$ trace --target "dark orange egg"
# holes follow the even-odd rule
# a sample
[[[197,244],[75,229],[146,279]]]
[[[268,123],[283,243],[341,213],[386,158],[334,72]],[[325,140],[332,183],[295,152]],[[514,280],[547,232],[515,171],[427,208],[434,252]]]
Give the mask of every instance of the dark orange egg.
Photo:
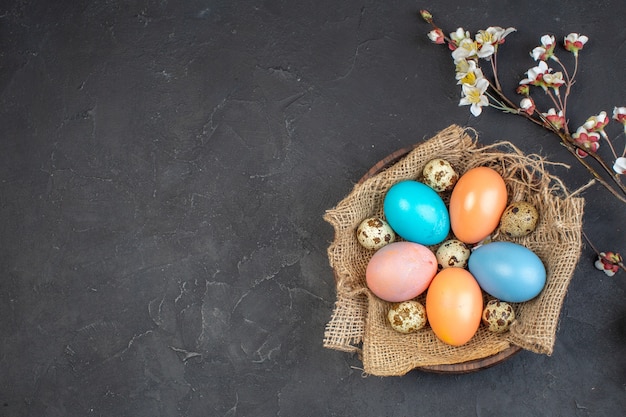
[[[481,322],[483,307],[482,292],[476,280],[467,270],[460,268],[445,268],[435,276],[429,286],[426,298],[426,312],[430,326],[437,337],[445,343],[455,346],[459,346],[465,344],[474,336]]]
[[[489,167],[476,167],[463,174],[455,186],[450,197],[449,209],[451,228],[457,239],[465,243],[471,244],[479,242],[489,236],[498,226],[501,216],[507,205],[507,191],[505,183],[499,173]]]

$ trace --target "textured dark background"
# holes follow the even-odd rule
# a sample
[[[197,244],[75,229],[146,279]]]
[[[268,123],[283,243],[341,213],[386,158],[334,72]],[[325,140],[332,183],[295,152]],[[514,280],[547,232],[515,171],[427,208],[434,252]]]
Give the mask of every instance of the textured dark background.
[[[475,127],[483,144],[509,139],[526,152],[539,153],[555,161],[576,164],[550,134],[519,118],[488,110],[478,119],[457,104],[459,97],[449,53],[426,39],[429,27],[416,16],[420,8],[429,8],[448,32],[460,25],[473,32],[492,25],[517,27],[500,54],[501,77],[510,92],[534,63],[528,54],[546,32],[560,39],[571,31],[589,35],[570,108],[572,124],[578,126],[590,115],[626,103],[625,67],[626,45],[624,0],[526,1],[333,1],[135,0],[53,1],[0,1],[0,240],[0,416],[543,416],[617,416],[626,414],[626,273],[610,278],[593,268],[594,252],[585,245],[564,305],[553,356],[524,352],[495,367],[468,375],[439,375],[415,371],[398,378],[362,377],[358,357],[322,348],[323,332],[335,299],[333,276],[325,252],[334,232],[321,216],[341,199],[368,168],[392,151],[416,143],[453,123]],[[624,205],[596,186],[586,191],[585,231],[600,250],[626,250]],[[571,169],[556,169],[571,190],[585,184],[589,177],[575,164]]]

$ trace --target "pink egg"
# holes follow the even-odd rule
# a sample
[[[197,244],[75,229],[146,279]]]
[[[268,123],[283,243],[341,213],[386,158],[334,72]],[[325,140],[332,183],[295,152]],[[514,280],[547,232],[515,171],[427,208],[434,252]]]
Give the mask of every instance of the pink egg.
[[[366,271],[366,280],[368,288],[378,297],[389,302],[397,302],[406,301],[416,297],[426,290],[437,271],[437,261],[433,252],[421,244],[403,241],[391,243],[380,249],[373,255],[368,264]]]

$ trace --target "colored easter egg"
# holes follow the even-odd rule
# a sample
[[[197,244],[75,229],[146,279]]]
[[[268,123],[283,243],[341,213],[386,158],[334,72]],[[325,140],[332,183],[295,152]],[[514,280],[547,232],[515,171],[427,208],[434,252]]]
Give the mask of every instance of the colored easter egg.
[[[393,242],[376,251],[369,261],[366,270],[366,283],[368,287],[375,295],[384,300],[392,302],[399,302],[409,300],[423,293],[428,287],[437,271],[437,260],[431,250],[424,246],[413,242]]]
[[[396,233],[406,240],[424,245],[433,245],[442,242],[447,236],[450,229],[450,221],[447,207],[437,192],[428,186],[418,181],[407,180],[394,184],[387,192],[384,199],[384,211],[386,219],[389,224]]]
[[[489,294],[500,300],[507,302],[524,302],[534,298],[542,291],[546,282],[546,270],[542,261],[534,252],[524,246],[510,242],[493,242],[479,247],[471,253],[468,263],[469,270],[476,279],[482,289]]]
[[[455,346],[459,346],[468,342],[475,334],[481,323],[483,308],[483,301],[481,289],[471,273],[461,268],[446,268],[437,274],[433,279],[429,287],[426,298],[426,310],[429,323],[436,336],[445,343]]]
[[[449,212],[451,227],[456,238],[464,243],[473,244],[479,242],[489,236],[498,226],[501,216],[507,204],[507,191],[505,183],[499,173],[489,167],[476,167],[463,174],[456,184],[450,197]]]

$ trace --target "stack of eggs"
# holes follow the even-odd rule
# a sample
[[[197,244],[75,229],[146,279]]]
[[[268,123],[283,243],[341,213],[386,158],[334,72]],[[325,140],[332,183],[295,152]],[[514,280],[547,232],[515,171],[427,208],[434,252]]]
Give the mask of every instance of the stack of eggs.
[[[546,270],[538,256],[529,249],[517,243],[501,241],[491,241],[490,237],[499,226],[500,233],[510,237],[522,237],[532,232],[537,227],[538,213],[534,206],[526,202],[514,202],[507,206],[507,189],[504,181],[498,172],[488,167],[472,168],[459,177],[448,161],[436,159],[425,164],[422,181],[406,180],[395,184],[387,192],[384,199],[384,219],[377,217],[365,219],[357,229],[357,237],[362,246],[375,251],[369,261],[366,271],[366,282],[369,289],[378,297],[393,304],[388,315],[390,325],[399,332],[407,333],[418,331],[428,323],[436,336],[442,341],[453,346],[463,345],[473,337],[482,322],[493,332],[506,331],[516,315],[511,304],[531,300],[541,292],[546,283]],[[483,291],[494,298],[483,307]],[[439,193],[450,192],[448,206]],[[415,299],[426,292],[425,306]]]

